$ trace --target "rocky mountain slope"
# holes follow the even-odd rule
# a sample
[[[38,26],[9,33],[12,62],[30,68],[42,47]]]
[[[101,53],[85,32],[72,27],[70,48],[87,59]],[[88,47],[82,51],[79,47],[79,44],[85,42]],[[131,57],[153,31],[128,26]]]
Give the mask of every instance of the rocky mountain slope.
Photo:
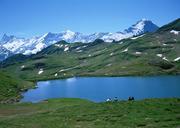
[[[4,47],[0,45],[0,61],[4,60],[4,59],[8,58],[8,57],[13,55],[13,53]]]

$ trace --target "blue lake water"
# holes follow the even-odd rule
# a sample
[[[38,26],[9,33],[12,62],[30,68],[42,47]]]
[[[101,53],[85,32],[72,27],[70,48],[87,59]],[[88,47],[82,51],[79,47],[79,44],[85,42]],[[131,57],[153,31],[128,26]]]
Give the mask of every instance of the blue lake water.
[[[22,94],[25,97],[20,101],[23,102],[37,102],[48,99],[53,98],[79,98],[86,99],[97,102],[105,101],[107,98],[111,98],[118,97],[118,99],[123,100],[127,100],[129,96],[132,96],[136,98],[134,99],[156,98],[157,98],[180,97],[180,76],[158,76],[153,77],[80,77],[70,78],[62,80],[55,80],[43,81],[37,82],[37,88],[34,89],[30,89],[26,92]]]

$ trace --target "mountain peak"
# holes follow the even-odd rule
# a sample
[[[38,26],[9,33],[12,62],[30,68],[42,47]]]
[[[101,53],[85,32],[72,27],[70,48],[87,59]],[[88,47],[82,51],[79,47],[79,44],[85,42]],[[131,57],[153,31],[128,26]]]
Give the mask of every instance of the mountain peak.
[[[46,33],[42,36],[43,38],[50,37],[53,35],[54,35],[54,33],[48,32]]]
[[[65,32],[64,30],[64,35],[63,36],[65,40],[70,39],[72,39],[76,34],[76,33],[70,30],[66,30]]]
[[[16,37],[12,35],[8,36],[7,34],[4,34],[2,37],[1,42],[5,43],[6,42],[10,41],[12,39]]]
[[[142,19],[135,24],[130,27],[123,32],[127,33],[131,33],[133,35],[140,35],[147,32],[152,32],[156,31],[159,27],[156,25],[150,20],[144,18]]]

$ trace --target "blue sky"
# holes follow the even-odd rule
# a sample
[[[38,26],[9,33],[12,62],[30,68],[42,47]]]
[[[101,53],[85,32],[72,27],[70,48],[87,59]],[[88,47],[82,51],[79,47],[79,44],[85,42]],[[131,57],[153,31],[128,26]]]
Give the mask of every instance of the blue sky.
[[[28,38],[37,35],[41,35],[47,32],[59,32],[65,30],[69,30],[81,32],[86,34],[96,32],[112,32],[124,30],[126,28],[135,23],[142,18],[146,18],[152,20],[156,24],[160,26],[180,17],[180,0],[0,0],[0,37],[5,33],[9,34]]]

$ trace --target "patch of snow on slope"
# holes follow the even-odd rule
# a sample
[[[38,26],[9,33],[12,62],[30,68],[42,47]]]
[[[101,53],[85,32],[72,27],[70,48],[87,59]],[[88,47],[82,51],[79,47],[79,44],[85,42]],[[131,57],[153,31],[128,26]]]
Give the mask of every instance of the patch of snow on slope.
[[[180,57],[177,58],[173,60],[175,61],[175,62],[180,60]]]
[[[76,51],[78,52],[82,52],[84,50],[78,50],[80,51]]]
[[[141,55],[143,53],[139,52],[135,52],[136,55]]]
[[[160,54],[157,54],[158,57],[162,57],[164,55]]]
[[[23,65],[22,64],[21,69],[25,68],[25,65]]]
[[[122,40],[119,44],[123,44]]]
[[[133,40],[137,39],[144,36],[145,35],[141,35],[139,36],[130,38]]]
[[[65,47],[64,52],[65,50],[65,52],[69,50],[69,47]]]
[[[113,65],[112,64],[112,63],[105,65],[108,66],[108,67]]]
[[[58,72],[62,72],[74,69],[79,67],[80,66],[76,66],[74,67],[73,67],[65,69],[62,69]]]
[[[179,31],[173,30],[171,30],[170,33],[172,33],[176,35],[180,34],[179,33]]]
[[[170,61],[165,57],[163,57],[163,60]]]
[[[60,48],[64,47],[62,46],[64,45],[57,44],[53,45]]]
[[[127,52],[128,50],[128,48],[126,48],[126,49],[121,52]]]
[[[82,47],[77,47],[76,50],[80,50],[81,48]]]
[[[39,75],[43,73],[44,72],[43,69],[40,69],[38,73]]]
[[[113,56],[114,54],[115,53],[111,53],[110,56]]]

